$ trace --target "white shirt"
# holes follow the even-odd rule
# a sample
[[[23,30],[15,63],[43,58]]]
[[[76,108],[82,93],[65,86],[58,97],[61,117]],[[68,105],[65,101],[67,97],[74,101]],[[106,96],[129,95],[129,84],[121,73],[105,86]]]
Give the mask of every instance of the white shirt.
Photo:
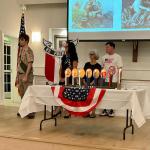
[[[111,67],[112,70],[113,68],[114,73],[112,82],[118,82],[118,69],[123,67],[122,57],[116,53],[112,54],[114,55],[105,54],[102,58],[102,66],[105,70],[106,68],[107,73],[106,80],[106,82],[109,82],[109,77],[108,73]]]

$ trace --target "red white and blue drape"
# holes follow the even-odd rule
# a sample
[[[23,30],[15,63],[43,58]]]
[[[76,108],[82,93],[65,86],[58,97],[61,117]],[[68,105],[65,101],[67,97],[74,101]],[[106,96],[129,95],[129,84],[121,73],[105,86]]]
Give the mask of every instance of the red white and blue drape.
[[[52,90],[54,95],[56,98],[56,102],[61,106],[71,113],[72,115],[79,116],[86,116],[88,114],[97,107],[98,104],[102,101],[103,97],[105,94],[106,90],[104,89],[92,88],[88,89],[73,87],[67,87],[57,86],[55,87],[51,87],[51,91]]]

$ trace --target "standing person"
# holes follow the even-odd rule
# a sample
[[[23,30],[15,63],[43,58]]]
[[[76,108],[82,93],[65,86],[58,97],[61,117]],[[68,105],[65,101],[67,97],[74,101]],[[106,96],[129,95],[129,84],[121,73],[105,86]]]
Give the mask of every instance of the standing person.
[[[99,58],[98,54],[94,51],[90,51],[89,55],[90,59],[90,62],[87,62],[84,67],[85,73],[87,69],[91,69],[92,71],[93,72],[96,68],[97,69],[101,72],[101,66],[98,62],[97,64],[97,61]],[[87,117],[94,118],[96,117],[95,110],[93,110],[92,113],[87,116]],[[90,79],[90,85],[93,86],[94,86],[94,78],[92,72],[92,76]],[[85,78],[83,81],[85,85],[87,85],[87,81]]]
[[[73,62],[74,60],[78,60],[78,56],[76,50],[75,44],[73,42],[69,41],[67,41],[65,45],[65,53],[62,58],[61,61],[61,63],[59,73],[60,82],[58,83],[61,85],[65,85],[65,70],[68,68],[72,69],[73,67]],[[57,107],[54,114],[54,117],[57,117],[60,113],[61,115],[62,110],[61,107]],[[64,114],[65,112],[64,118],[69,118],[70,116],[70,115],[65,109]],[[71,80],[69,80],[70,85],[71,84]]]
[[[78,60],[78,56],[76,50],[75,44],[73,42],[67,41],[65,45],[64,44],[65,49],[65,53],[62,58],[61,61],[61,63],[59,73],[60,82],[58,83],[61,85],[65,85],[65,70],[68,68],[72,69],[73,67],[73,61]]]
[[[29,36],[26,34],[22,33],[19,37],[19,42],[20,50],[18,55],[17,66],[17,73],[16,82],[16,86],[18,89],[19,94],[21,98],[22,99],[28,87],[29,86],[33,84],[33,69],[34,55],[32,49],[28,46],[29,42]],[[29,120],[30,119],[33,119],[35,117],[35,113],[32,113],[28,115]],[[19,115],[21,114],[17,113],[18,116],[21,116]]]
[[[115,53],[115,44],[112,42],[110,41],[105,44],[106,49],[106,53],[102,58],[102,66],[105,70],[106,69],[107,74],[105,84],[108,85],[109,83],[108,84],[109,80],[109,76],[108,73],[111,66],[111,70],[113,68],[115,74],[113,75],[112,84],[113,88],[116,88],[117,86],[119,74],[119,69],[123,67],[123,63],[122,58],[119,54]],[[103,110],[101,115],[104,116],[108,116],[112,117],[114,116],[114,112],[111,108],[111,110],[107,110],[105,109]]]

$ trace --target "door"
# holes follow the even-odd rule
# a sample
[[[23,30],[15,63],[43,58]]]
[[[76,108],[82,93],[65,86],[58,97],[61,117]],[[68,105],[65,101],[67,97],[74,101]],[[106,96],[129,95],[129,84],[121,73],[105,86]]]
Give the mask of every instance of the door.
[[[7,99],[11,99],[11,45],[6,43],[4,43],[4,98]]]
[[[0,104],[3,104],[3,35],[1,31],[0,32]]]

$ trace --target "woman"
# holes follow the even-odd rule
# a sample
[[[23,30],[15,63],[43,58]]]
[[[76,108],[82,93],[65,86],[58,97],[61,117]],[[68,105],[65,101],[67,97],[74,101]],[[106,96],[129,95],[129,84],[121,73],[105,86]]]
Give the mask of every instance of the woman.
[[[65,52],[61,60],[61,63],[59,73],[60,82],[58,83],[61,85],[65,85],[65,70],[68,68],[72,69],[73,67],[73,62],[74,60],[78,60],[78,56],[76,50],[75,44],[73,42],[69,41],[68,40],[64,46],[65,48]],[[55,114],[54,112],[54,117],[58,116],[60,113],[61,115],[62,109],[61,107],[57,107]],[[64,118],[69,118],[70,116],[68,112],[66,111],[65,110],[65,114]],[[70,85],[71,83],[71,78],[69,81]]]
[[[61,85],[65,85],[65,70],[68,68],[72,69],[73,65],[73,61],[76,60],[78,60],[77,51],[76,53],[76,48],[73,42],[67,41],[65,45],[64,44],[65,49],[65,53],[62,58],[61,60],[61,64],[59,72],[59,76],[60,80],[59,84]]]
[[[89,55],[90,59],[90,62],[87,62],[84,67],[85,72],[87,69],[91,69],[92,71],[92,72],[96,69],[97,69],[101,72],[102,67],[101,66],[98,62],[97,64],[97,61],[99,58],[98,54],[94,51],[90,51]],[[94,81],[93,72],[92,74],[92,78],[91,76],[89,83],[90,81],[90,86],[93,86],[94,85]],[[95,110],[93,110],[92,113],[87,116],[87,117],[94,118],[96,117],[95,112]],[[83,83],[84,81],[84,83],[86,87],[88,83],[87,82],[89,81],[87,81],[85,76]]]

